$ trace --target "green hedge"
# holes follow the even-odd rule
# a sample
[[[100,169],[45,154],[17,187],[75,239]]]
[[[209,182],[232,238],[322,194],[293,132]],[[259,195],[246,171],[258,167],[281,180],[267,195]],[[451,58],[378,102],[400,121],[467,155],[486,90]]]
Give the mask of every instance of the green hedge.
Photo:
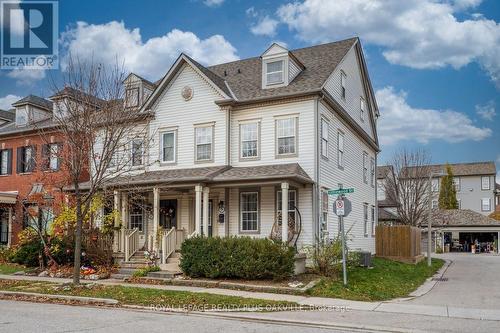
[[[180,266],[184,273],[191,277],[222,278],[261,279],[281,279],[291,276],[294,270],[294,249],[268,239],[258,239],[247,237],[207,237],[197,236],[184,241],[181,248],[181,259]]]

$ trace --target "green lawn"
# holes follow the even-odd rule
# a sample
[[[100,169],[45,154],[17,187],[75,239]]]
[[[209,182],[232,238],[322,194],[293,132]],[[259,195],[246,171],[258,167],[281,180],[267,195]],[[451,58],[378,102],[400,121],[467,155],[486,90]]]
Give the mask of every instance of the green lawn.
[[[342,279],[337,279],[325,278],[308,293],[313,296],[329,297],[365,301],[379,301],[408,296],[413,291],[419,287],[427,278],[431,276],[443,265],[444,261],[440,259],[432,259],[432,266],[428,268],[426,260],[425,260],[416,265],[402,263],[380,258],[374,258],[372,262],[374,269],[369,269],[358,267],[348,270],[348,284],[347,288],[343,286]]]
[[[205,293],[196,293],[181,291],[172,291],[147,288],[116,286],[94,285],[90,288],[83,286],[73,286],[69,285],[64,287],[57,283],[52,283],[37,281],[28,281],[4,280],[0,279],[0,290],[31,292],[47,294],[69,295],[102,298],[110,298],[118,300],[121,304],[149,306],[166,306],[185,309],[187,308],[200,310],[200,308],[205,306],[211,308],[215,306],[228,308],[245,307],[261,307],[264,309],[268,306],[277,306],[296,305],[296,303],[245,298],[233,296],[228,296]]]
[[[19,265],[11,263],[3,263],[1,264],[0,265],[0,274],[9,274],[9,275],[19,271],[23,271],[26,270],[26,267]]]

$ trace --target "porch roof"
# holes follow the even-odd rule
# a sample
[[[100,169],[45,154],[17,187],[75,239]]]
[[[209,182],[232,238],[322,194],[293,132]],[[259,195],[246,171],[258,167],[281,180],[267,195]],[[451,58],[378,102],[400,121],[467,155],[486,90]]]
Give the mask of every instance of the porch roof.
[[[16,204],[17,200],[18,192],[16,191],[11,191],[7,192],[0,192],[0,203],[3,204]]]
[[[250,180],[268,180],[287,179],[294,180],[300,183],[305,184],[314,183],[308,175],[300,166],[298,163],[289,163],[287,164],[280,164],[266,165],[247,167],[232,167],[217,175],[213,179],[214,182],[228,182]]]

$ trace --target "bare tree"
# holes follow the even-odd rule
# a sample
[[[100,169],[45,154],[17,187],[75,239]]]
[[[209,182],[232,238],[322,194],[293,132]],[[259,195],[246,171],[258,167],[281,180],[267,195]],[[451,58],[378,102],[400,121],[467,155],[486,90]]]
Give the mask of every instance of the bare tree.
[[[386,195],[389,200],[397,203],[397,211],[402,223],[407,225],[416,226],[420,226],[425,213],[428,208],[428,197],[427,192],[429,184],[428,178],[430,170],[429,165],[430,159],[424,150],[417,150],[411,151],[403,149],[394,154],[392,161],[392,168],[394,174],[386,179],[385,186]]]
[[[74,272],[73,283],[80,283],[81,250],[83,222],[89,211],[93,197],[107,184],[118,177],[125,177],[134,165],[138,155],[144,159],[148,137],[147,122],[149,118],[148,114],[141,112],[140,107],[125,107],[123,82],[126,75],[120,66],[107,66],[91,61],[83,61],[70,55],[67,67],[63,74],[62,83],[52,82],[54,109],[54,118],[56,125],[64,140],[62,148],[58,153],[62,168],[67,174],[67,183],[71,185],[76,214]],[[82,183],[88,177],[89,181]]]

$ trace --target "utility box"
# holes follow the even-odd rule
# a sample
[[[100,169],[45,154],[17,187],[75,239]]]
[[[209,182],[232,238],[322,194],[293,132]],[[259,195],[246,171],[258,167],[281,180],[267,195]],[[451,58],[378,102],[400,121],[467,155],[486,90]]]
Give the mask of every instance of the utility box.
[[[362,251],[363,252],[359,252],[360,256],[360,265],[363,267],[371,267],[372,265],[372,257],[370,252]]]

